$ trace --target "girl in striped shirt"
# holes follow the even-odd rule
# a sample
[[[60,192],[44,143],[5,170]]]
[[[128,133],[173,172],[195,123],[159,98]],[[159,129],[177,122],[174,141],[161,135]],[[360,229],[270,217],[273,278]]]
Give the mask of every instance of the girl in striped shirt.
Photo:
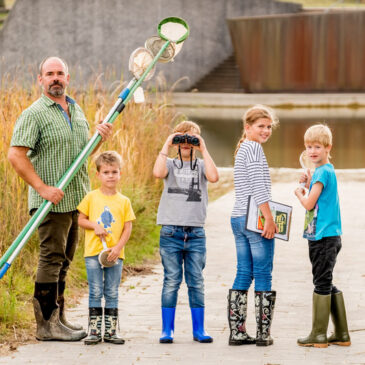
[[[276,295],[276,291],[271,291],[272,274],[274,250],[274,235],[277,230],[268,203],[271,198],[271,181],[267,162],[261,144],[267,142],[272,133],[272,128],[278,124],[278,120],[272,109],[262,105],[256,105],[247,110],[243,118],[243,134],[236,148],[234,170],[235,202],[231,218],[232,230],[235,238],[237,257],[237,273],[233,286],[228,295],[228,319],[230,327],[229,345],[238,345],[255,344],[259,346],[273,345],[273,340],[270,335],[270,331]],[[258,205],[265,218],[263,233],[259,234],[246,229],[246,216],[249,196],[251,201]],[[255,338],[248,335],[245,326],[247,310],[247,293],[253,279],[255,279],[255,306],[257,329]]]

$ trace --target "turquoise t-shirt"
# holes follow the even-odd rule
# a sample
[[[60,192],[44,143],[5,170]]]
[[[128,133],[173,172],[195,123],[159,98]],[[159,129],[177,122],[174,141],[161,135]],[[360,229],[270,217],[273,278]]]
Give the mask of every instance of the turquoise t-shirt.
[[[337,180],[333,165],[329,163],[316,168],[311,180],[310,186],[310,190],[315,183],[319,182],[323,184],[323,189],[314,208],[310,211],[306,211],[304,232],[303,237],[309,240],[321,240],[323,237],[338,236],[342,235],[340,209],[338,192],[337,189]]]

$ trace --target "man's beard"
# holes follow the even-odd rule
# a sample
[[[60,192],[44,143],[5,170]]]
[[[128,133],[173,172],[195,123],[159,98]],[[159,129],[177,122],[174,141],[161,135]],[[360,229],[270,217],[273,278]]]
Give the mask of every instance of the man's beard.
[[[62,96],[64,94],[65,90],[65,89],[60,83],[56,82],[55,82],[49,86],[48,89],[48,93],[53,96],[56,97]],[[56,85],[60,86],[58,87],[60,88],[51,88]]]

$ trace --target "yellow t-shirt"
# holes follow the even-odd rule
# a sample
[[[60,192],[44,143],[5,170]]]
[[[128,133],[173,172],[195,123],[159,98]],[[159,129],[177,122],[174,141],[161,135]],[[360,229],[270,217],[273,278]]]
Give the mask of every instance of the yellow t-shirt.
[[[88,193],[77,207],[78,211],[88,216],[89,221],[96,222],[107,230],[109,234],[106,238],[106,243],[108,247],[112,247],[117,244],[123,231],[124,223],[136,219],[129,199],[118,192],[114,195],[111,196],[103,194],[99,188]],[[97,255],[102,251],[103,247],[102,243],[99,237],[95,235],[94,230],[85,229],[85,246],[84,257]],[[124,248],[123,248],[120,255],[120,259],[124,259]]]

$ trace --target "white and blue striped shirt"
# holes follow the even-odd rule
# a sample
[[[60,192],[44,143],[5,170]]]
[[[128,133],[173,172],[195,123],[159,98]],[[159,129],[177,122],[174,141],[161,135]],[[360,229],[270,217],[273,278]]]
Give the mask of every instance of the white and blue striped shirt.
[[[261,144],[253,141],[244,141],[241,145],[238,151],[235,159],[234,170],[235,202],[232,213],[232,217],[242,216],[247,214],[247,206],[249,196],[252,196],[258,206],[269,201],[271,198],[271,182],[269,170],[266,158],[263,150]]]

